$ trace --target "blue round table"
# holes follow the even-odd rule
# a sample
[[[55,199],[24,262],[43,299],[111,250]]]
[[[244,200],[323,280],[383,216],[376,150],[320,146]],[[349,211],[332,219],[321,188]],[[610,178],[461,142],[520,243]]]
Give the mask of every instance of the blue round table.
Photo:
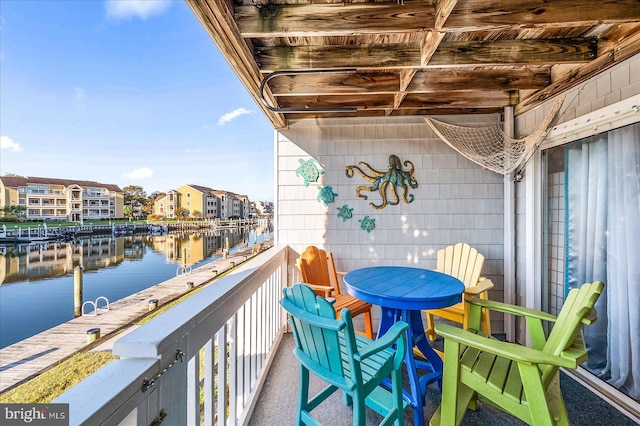
[[[378,266],[358,269],[344,275],[345,290],[351,295],[366,302],[380,306],[382,312],[377,336],[382,336],[398,319],[409,323],[408,336],[411,347],[417,347],[426,358],[428,362],[416,360],[412,349],[408,350],[405,359],[411,389],[410,393],[405,391],[405,397],[414,410],[414,425],[424,425],[423,409],[427,384],[436,381],[441,388],[443,364],[441,358],[433,349],[426,338],[421,314],[422,310],[441,308],[453,305],[460,302],[465,288],[463,283],[455,277],[435,271],[420,268],[393,266]],[[419,375],[417,370],[423,370],[427,372]]]

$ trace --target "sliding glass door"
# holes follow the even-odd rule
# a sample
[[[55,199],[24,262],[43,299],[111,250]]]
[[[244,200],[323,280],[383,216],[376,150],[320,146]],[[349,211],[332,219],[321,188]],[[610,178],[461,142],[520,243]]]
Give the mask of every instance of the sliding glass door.
[[[546,232],[546,284],[543,299],[547,311],[557,314],[569,289],[598,279],[606,283],[606,291],[597,303],[598,322],[584,329],[585,338],[589,352],[589,360],[582,366],[599,378],[635,400],[640,402],[640,122],[544,151],[543,156],[546,172],[545,228]]]

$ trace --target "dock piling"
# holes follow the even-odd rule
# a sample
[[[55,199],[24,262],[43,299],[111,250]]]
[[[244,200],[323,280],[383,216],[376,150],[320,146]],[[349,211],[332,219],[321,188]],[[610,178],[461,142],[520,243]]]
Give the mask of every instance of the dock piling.
[[[82,270],[84,269],[80,266],[76,266],[74,269],[74,314],[75,318],[82,316],[83,296],[83,275]]]

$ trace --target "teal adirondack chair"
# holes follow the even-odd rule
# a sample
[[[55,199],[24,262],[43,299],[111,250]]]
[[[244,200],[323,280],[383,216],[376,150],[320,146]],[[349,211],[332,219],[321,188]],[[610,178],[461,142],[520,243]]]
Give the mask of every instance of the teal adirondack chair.
[[[603,282],[595,281],[570,291],[558,316],[522,307],[476,298],[467,298],[470,305],[469,331],[444,324],[438,324],[435,332],[445,338],[442,403],[430,421],[430,425],[460,425],[468,407],[475,409],[477,400],[485,402],[513,415],[530,425],[569,425],[566,409],[559,388],[559,367],[575,369],[588,358],[581,330],[583,324],[588,325],[595,321],[597,316],[594,305],[604,288]],[[490,337],[480,331],[481,308],[525,317],[531,338],[532,348],[513,343],[503,342]],[[543,326],[543,321],[555,322],[547,338]]]
[[[342,310],[338,320],[331,303],[318,295],[306,284],[296,284],[292,287],[283,289],[283,297],[280,302],[289,315],[289,322],[293,330],[296,347],[294,353],[300,364],[300,377],[299,408],[296,424],[320,425],[311,415],[311,411],[337,390],[344,391],[346,404],[353,404],[353,425],[365,426],[365,406],[384,417],[381,425],[403,425],[404,411],[407,405],[402,396],[402,364],[407,350],[406,331],[408,327],[406,323],[399,321],[381,338],[374,341],[354,333],[351,312],[347,309]],[[328,386],[309,400],[309,371],[327,382]],[[391,375],[392,392],[380,386],[381,382]]]

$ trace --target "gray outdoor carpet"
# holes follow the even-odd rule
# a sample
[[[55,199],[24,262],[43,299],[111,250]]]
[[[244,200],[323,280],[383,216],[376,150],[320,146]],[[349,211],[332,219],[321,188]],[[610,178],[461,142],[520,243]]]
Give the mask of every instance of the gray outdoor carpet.
[[[291,333],[287,333],[284,337],[266,381],[249,424],[254,426],[295,425],[298,396],[298,364],[292,352],[294,345]],[[601,425],[614,426],[629,426],[637,424],[565,374],[561,372],[561,387],[571,425],[576,426],[597,426]],[[341,392],[337,392],[312,412],[321,424],[328,426],[352,426],[352,412],[350,406],[345,406]],[[468,411],[462,423],[465,426],[478,426],[493,425],[500,426],[525,425],[521,421],[490,406],[480,403],[476,411]],[[424,408],[426,425],[440,403],[440,392],[435,384],[430,384],[427,390],[427,403]],[[310,395],[324,387],[324,383],[312,375]],[[380,416],[368,410],[367,425],[377,425],[381,420]],[[408,408],[405,415],[405,425],[413,425],[413,412]],[[434,347],[443,346],[439,338]]]

